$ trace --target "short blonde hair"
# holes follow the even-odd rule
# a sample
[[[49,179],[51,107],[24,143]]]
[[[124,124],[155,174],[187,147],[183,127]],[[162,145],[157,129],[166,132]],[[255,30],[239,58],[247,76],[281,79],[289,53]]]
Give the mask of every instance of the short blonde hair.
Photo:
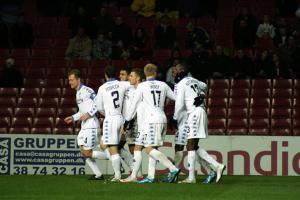
[[[157,70],[157,66],[151,63],[147,64],[144,68],[144,73],[146,77],[151,76],[156,76]]]

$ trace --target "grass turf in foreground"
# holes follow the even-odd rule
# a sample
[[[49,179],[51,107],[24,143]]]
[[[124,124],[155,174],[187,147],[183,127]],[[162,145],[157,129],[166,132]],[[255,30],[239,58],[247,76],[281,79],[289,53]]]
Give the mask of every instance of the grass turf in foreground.
[[[300,177],[274,177],[252,176],[224,176],[220,182],[207,185],[201,183],[204,177],[199,176],[196,184],[174,184],[162,183],[148,184],[124,183],[105,183],[105,181],[91,181],[87,180],[88,176],[34,176],[26,175],[24,176],[0,176],[0,200],[7,200],[71,200],[80,199],[87,200],[91,199],[112,200],[141,199],[145,200],[174,199],[196,200],[194,199],[217,200],[294,200],[299,199]]]

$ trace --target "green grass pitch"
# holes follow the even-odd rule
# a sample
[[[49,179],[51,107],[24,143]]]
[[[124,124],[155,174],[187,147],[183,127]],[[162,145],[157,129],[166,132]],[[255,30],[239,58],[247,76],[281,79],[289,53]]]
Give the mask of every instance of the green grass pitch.
[[[87,180],[88,176],[38,176],[30,175],[16,176],[0,176],[0,199],[3,200],[86,200],[94,199],[101,200],[136,200],[140,199],[145,200],[173,200],[177,199],[190,200],[277,200],[296,200],[300,199],[300,176],[288,177],[275,177],[253,176],[224,176],[218,184],[214,183],[209,185],[200,184],[204,177],[199,176],[196,184],[174,184],[163,183],[147,184],[143,185],[134,183],[105,183],[105,181],[91,181]]]

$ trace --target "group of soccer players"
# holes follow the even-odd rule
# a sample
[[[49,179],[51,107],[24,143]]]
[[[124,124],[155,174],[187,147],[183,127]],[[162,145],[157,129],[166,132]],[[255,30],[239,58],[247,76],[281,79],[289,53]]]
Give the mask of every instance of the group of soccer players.
[[[219,163],[202,148],[198,144],[200,138],[206,138],[208,133],[207,128],[207,118],[204,101],[207,88],[206,84],[196,79],[189,76],[188,69],[185,63],[179,63],[175,68],[175,80],[176,84],[173,91],[166,83],[155,79],[157,74],[157,67],[153,64],[149,63],[143,69],[135,68],[129,72],[125,70],[121,70],[119,76],[120,80],[115,79],[116,73],[114,66],[108,66],[104,69],[106,82],[99,87],[97,94],[90,88],[81,83],[80,71],[74,69],[69,72],[68,77],[70,86],[77,91],[76,96],[76,100],[79,110],[76,114],[65,118],[66,123],[79,120],[81,121],[81,129],[77,138],[81,153],[86,158],[86,162],[92,170],[94,174],[91,179],[100,180],[104,179],[102,174],[97,165],[94,159],[110,159],[114,172],[114,177],[110,180],[113,182],[122,182],[155,183],[155,169],[157,161],[170,170],[169,173],[162,181],[171,183],[177,181],[180,170],[179,165],[182,160],[184,145],[189,153],[187,157],[189,174],[187,178],[178,183],[196,183],[195,172],[195,164],[196,160],[205,168],[208,173],[207,177],[202,183],[210,183],[213,181],[219,181],[225,169],[225,165]],[[158,148],[163,145],[164,138],[167,128],[167,120],[164,110],[165,103],[169,101],[175,101],[175,107],[174,116],[168,124],[177,127],[175,142],[175,163],[173,164]],[[143,178],[141,173],[142,153],[143,148],[149,157],[148,168],[148,174],[146,178]],[[121,158],[131,168],[131,174],[126,178],[121,180]],[[104,118],[102,128],[102,136],[100,140],[100,150],[93,150],[98,145],[99,137],[100,123],[95,115],[98,111]],[[127,141],[130,152],[124,149],[124,145]]]

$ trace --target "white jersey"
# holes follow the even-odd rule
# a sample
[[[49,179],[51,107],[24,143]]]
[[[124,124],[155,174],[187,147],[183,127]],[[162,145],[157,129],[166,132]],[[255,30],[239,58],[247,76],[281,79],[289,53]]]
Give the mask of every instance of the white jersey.
[[[122,115],[122,111],[124,95],[126,90],[129,86],[128,82],[119,81],[114,79],[108,81],[101,86],[99,87],[96,99],[96,104],[98,111],[106,116]]]
[[[137,88],[134,97],[134,99],[130,107],[128,115],[126,118],[127,122],[133,118],[136,111],[139,103],[142,101],[141,107],[142,105],[145,112],[144,113],[144,119],[148,121],[146,122],[153,123],[166,123],[166,117],[164,111],[164,106],[166,98],[167,97],[173,100],[175,99],[175,97],[170,87],[165,83],[160,81],[154,80],[147,80],[147,81],[140,83]]]
[[[125,119],[128,115],[128,112],[130,105],[134,98],[134,94],[136,89],[135,89],[133,85],[130,85],[129,81],[128,83],[127,81],[128,85],[128,86],[125,92],[123,103],[122,113]]]
[[[175,110],[173,119],[177,120],[181,117],[181,112],[186,111],[188,114],[192,112],[197,108],[194,104],[194,99],[201,94],[205,94],[207,90],[207,85],[204,83],[194,78],[190,77],[185,77],[177,84],[176,85],[175,94],[176,92]],[[201,107],[205,107],[204,102],[201,105]]]
[[[78,121],[80,118],[84,113],[88,113],[90,117],[86,121],[82,121],[81,125],[81,129],[88,129],[95,128],[99,128],[99,122],[97,118],[96,119],[95,114],[97,111],[96,105],[94,101],[94,100],[96,96],[95,92],[90,88],[86,86],[82,85],[81,84],[79,90],[77,90],[76,95],[76,100],[79,110],[76,114],[72,115],[74,121]]]

